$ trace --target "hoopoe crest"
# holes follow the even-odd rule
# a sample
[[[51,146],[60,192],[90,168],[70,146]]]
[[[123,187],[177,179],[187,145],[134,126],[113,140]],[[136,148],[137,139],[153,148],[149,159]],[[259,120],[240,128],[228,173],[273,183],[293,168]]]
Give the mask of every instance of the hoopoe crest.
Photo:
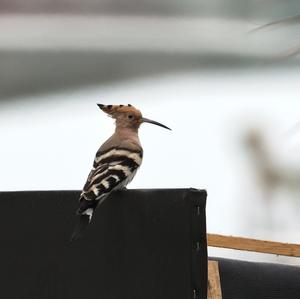
[[[79,222],[71,238],[71,242],[79,237],[90,222],[95,210],[113,191],[125,188],[131,182],[142,162],[143,155],[143,151],[138,134],[138,129],[142,123],[149,123],[157,125],[170,130],[168,127],[158,122],[143,117],[141,112],[130,104],[126,105],[109,105],[97,104],[101,110],[111,117],[115,119],[115,123],[116,127],[113,135],[101,145],[95,156],[92,169],[89,174],[79,199],[79,207],[77,211],[79,218]]]

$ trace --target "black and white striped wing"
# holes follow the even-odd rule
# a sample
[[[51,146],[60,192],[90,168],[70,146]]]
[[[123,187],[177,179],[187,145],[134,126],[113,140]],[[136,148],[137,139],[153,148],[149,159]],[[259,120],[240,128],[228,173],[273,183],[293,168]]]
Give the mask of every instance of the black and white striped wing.
[[[74,230],[70,239],[70,242],[72,242],[80,237],[90,222],[92,218],[93,213],[98,205],[113,191],[119,189],[123,188],[131,181],[142,161],[142,150],[138,151],[134,151],[122,148],[113,148],[104,152],[100,150],[97,153],[94,162],[93,168],[89,175],[80,197],[79,207],[77,213],[79,216],[79,220],[77,225]]]
[[[142,151],[133,151],[126,149],[115,148],[104,152],[98,152],[95,158],[93,168],[89,175],[80,197],[81,204],[78,213],[81,214],[88,208],[94,208],[105,199],[108,194],[114,190],[121,189],[125,187],[133,178],[142,161]]]

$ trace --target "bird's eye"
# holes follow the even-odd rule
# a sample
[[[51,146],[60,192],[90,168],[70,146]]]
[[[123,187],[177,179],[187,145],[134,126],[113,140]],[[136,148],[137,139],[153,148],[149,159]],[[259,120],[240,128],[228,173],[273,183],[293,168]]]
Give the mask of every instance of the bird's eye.
[[[129,120],[130,119],[133,119],[133,115],[128,115]]]

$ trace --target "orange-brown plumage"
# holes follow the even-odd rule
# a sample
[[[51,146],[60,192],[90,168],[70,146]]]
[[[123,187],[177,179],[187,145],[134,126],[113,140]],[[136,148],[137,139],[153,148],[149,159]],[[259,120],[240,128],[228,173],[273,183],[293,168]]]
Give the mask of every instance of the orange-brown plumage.
[[[137,130],[143,121],[142,113],[137,109],[133,106],[129,104],[127,105],[106,105],[98,104],[98,105],[102,111],[103,111],[113,118],[116,119],[116,128],[130,128],[135,129]]]

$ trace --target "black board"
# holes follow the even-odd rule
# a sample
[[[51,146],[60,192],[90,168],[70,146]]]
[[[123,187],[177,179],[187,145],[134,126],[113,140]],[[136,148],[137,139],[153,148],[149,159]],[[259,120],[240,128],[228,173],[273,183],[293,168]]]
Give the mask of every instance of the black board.
[[[1,299],[50,299],[75,298],[102,299],[206,299],[207,285],[207,252],[205,214],[206,191],[191,189],[152,189],[150,190],[131,190],[114,192],[97,210],[93,220],[82,238],[68,246],[68,241],[74,227],[76,219],[75,213],[78,203],[79,191],[54,191],[0,192],[0,234],[1,238],[0,255]]]

